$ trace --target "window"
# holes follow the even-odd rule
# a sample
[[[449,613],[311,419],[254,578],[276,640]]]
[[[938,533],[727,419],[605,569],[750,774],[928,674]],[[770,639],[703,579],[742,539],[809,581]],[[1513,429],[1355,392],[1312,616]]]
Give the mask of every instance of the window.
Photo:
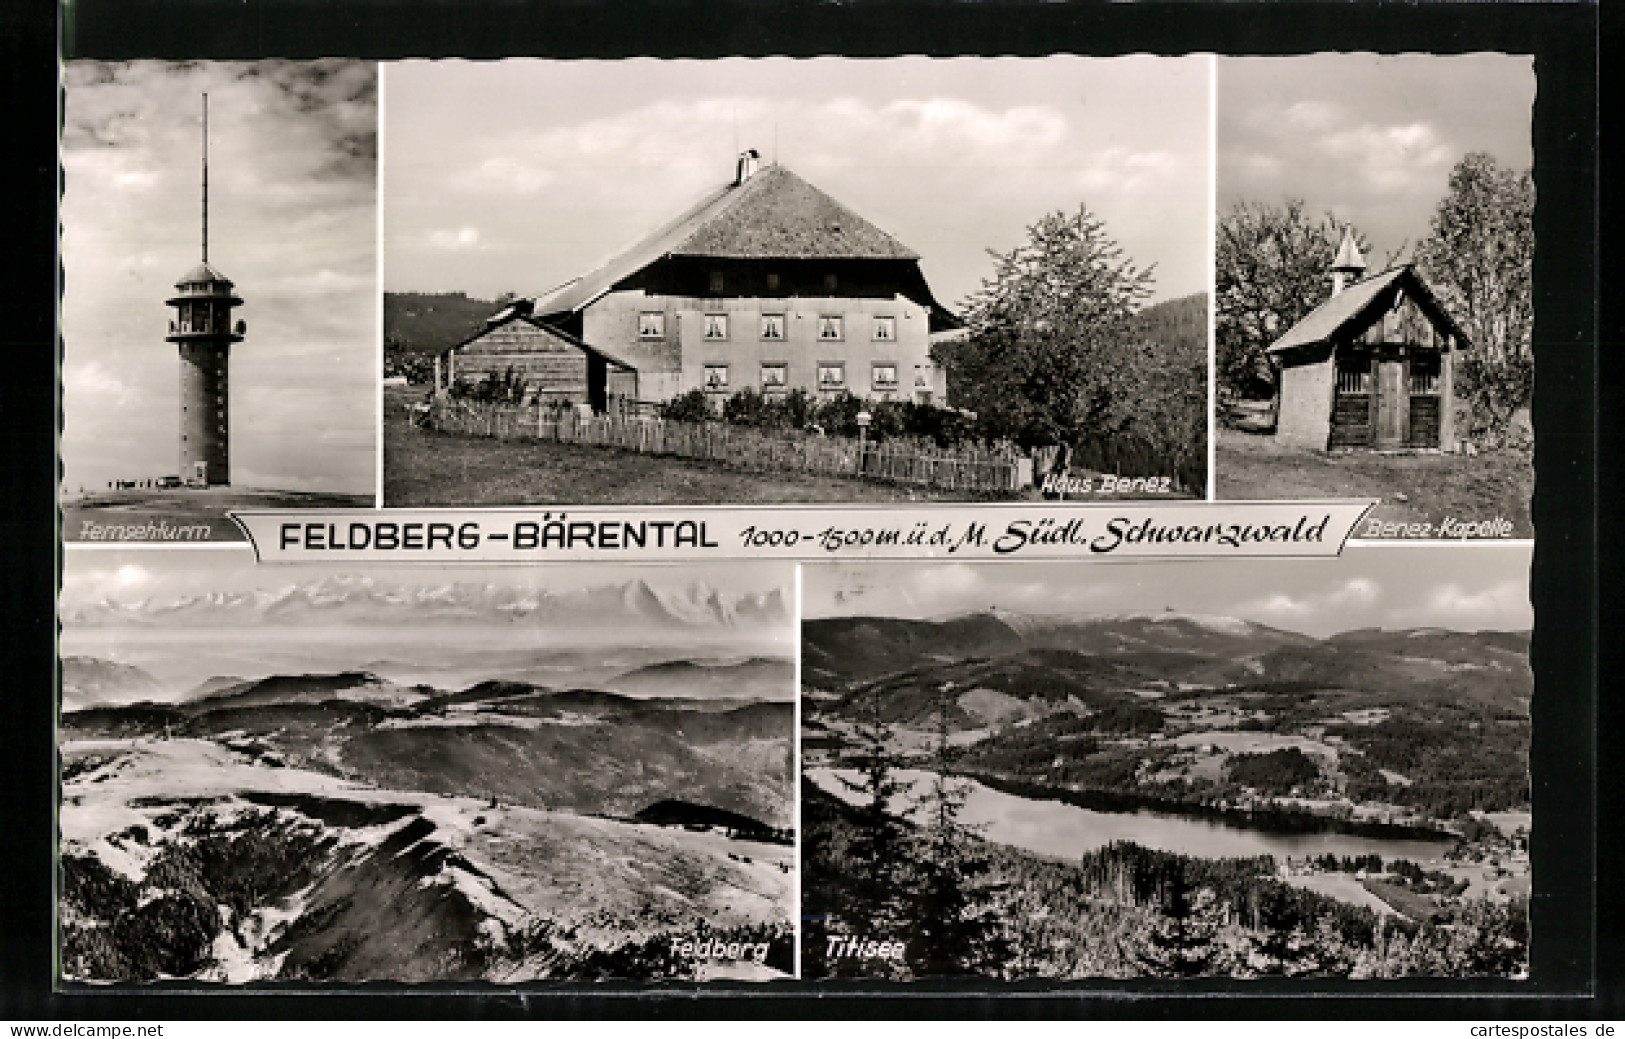
[[[872,389],[877,391],[890,390],[896,390],[898,386],[897,365],[890,363],[875,363],[872,368],[872,377],[871,381]]]
[[[873,340],[878,341],[895,341],[896,335],[895,317],[889,316],[878,316],[874,318],[873,333]]]
[[[928,372],[925,365],[915,365],[915,370],[914,383],[915,387],[928,387],[930,384]]]
[[[1409,392],[1414,395],[1432,395],[1440,393],[1441,367],[1439,355],[1425,356],[1412,356],[1410,371],[1410,385]]]
[[[787,364],[780,362],[763,363],[761,370],[761,384],[764,392],[783,391],[787,388],[788,378]]]
[[[1369,357],[1362,355],[1339,357],[1337,364],[1337,392],[1344,394],[1366,394],[1370,392],[1370,372]]]
[[[832,293],[836,291],[838,287],[838,278],[836,274],[832,273],[824,274],[823,282],[825,290]]]
[[[727,314],[709,313],[704,316],[704,339],[709,340],[726,340],[728,336],[728,321]]]
[[[839,341],[843,339],[843,319],[839,316],[824,315],[818,318],[818,340],[823,341]]]
[[[785,335],[784,314],[761,314],[760,338],[764,340],[782,341]]]
[[[704,366],[703,381],[704,388],[709,391],[721,392],[727,390],[729,383],[729,366],[725,364],[709,364]]]
[[[639,314],[638,334],[640,338],[647,339],[663,338],[665,334],[665,314],[661,311],[646,311]]]
[[[710,292],[714,294],[721,294],[724,290],[724,276],[722,272],[718,271],[712,271],[709,276],[709,282]]]
[[[779,274],[770,272],[765,275],[766,288],[771,291],[775,291],[779,289],[781,284]]]
[[[841,362],[820,362],[817,367],[817,386],[820,391],[833,391],[842,389],[846,386],[845,373],[845,365]]]

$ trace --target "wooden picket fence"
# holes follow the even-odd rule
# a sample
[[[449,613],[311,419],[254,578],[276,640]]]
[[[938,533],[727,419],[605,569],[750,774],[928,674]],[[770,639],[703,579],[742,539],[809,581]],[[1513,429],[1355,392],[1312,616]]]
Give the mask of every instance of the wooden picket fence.
[[[533,439],[719,462],[731,467],[762,472],[804,472],[818,475],[862,478],[966,492],[1014,493],[1031,481],[1031,462],[1013,452],[970,445],[949,449],[897,441],[861,443],[855,439],[763,430],[719,422],[693,423],[633,415],[588,415],[545,407],[505,405],[443,397],[432,404],[426,425],[441,432],[500,439]]]

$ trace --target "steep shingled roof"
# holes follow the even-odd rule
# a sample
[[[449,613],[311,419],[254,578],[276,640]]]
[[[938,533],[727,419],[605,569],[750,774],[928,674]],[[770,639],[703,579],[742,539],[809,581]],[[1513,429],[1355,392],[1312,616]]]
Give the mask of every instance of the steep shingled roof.
[[[708,194],[688,210],[598,268],[537,302],[535,314],[556,315],[581,310],[630,276],[666,256],[730,259],[867,259],[917,261],[919,255],[786,168],[772,164],[739,183],[732,182]]]
[[[728,204],[714,211],[671,251],[672,255],[737,259],[874,259],[919,260],[919,255],[783,166],[768,166],[732,189]]]
[[[1458,337],[1462,349],[1471,346],[1459,327],[1444,310],[1412,265],[1396,267],[1354,283],[1307,314],[1267,348],[1267,352],[1274,354],[1329,341],[1348,326],[1364,319],[1377,307],[1386,307],[1391,296],[1388,291],[1402,282],[1421,306]]]

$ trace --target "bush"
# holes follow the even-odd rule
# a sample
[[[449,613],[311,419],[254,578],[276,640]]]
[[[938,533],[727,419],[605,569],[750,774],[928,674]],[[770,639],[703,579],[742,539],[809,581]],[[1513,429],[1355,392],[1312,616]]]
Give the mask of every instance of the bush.
[[[768,404],[763,394],[753,389],[747,388],[736,392],[725,400],[722,411],[724,420],[731,424],[760,428],[767,424],[768,414]]]
[[[710,420],[714,417],[707,394],[703,390],[693,389],[661,405],[659,412],[662,418],[674,421],[694,423],[700,423]]]
[[[519,404],[525,399],[526,379],[511,366],[502,373],[488,372],[483,379],[476,382],[460,375],[450,386],[449,393],[454,398],[483,402]]]
[[[431,355],[411,352],[394,343],[385,343],[383,374],[387,378],[397,376],[405,377],[410,385],[424,385],[432,382],[434,374],[434,361]]]

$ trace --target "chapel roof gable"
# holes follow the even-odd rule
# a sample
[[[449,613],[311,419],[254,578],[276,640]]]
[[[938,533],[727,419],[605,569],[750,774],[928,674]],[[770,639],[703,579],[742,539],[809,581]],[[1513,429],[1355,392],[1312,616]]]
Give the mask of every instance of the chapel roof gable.
[[[1435,325],[1455,336],[1461,348],[1470,347],[1470,342],[1411,264],[1397,266],[1351,284],[1308,313],[1269,346],[1267,352],[1276,355],[1336,339],[1352,329],[1363,330],[1390,304],[1396,291],[1406,291],[1416,300]]]

